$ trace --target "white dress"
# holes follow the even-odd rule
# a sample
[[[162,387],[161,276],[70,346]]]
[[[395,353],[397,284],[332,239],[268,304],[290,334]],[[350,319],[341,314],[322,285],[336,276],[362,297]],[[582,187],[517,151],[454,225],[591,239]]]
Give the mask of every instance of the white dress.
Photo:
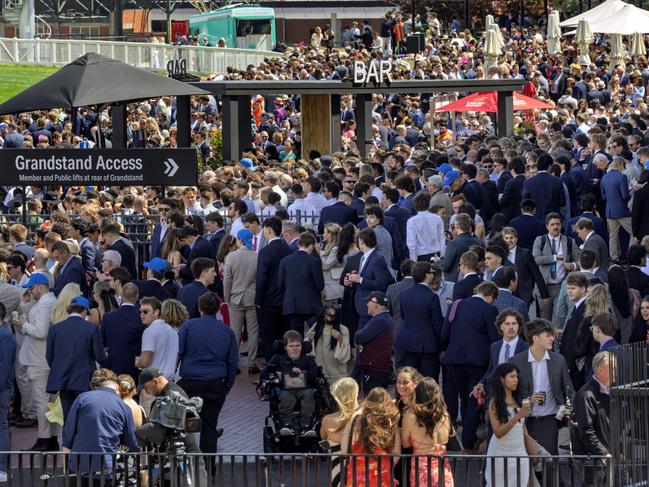
[[[527,458],[527,452],[525,447],[524,434],[524,420],[519,420],[507,434],[501,438],[492,435],[487,452],[487,466],[485,475],[487,487],[527,487],[530,473],[530,462]],[[514,409],[508,406],[507,409],[511,419],[515,414]],[[504,468],[507,468],[507,483],[505,480],[505,475]],[[516,457],[522,457],[518,462]],[[488,458],[491,456],[501,458]],[[501,457],[512,457],[506,459]],[[492,474],[492,466],[494,471]]]

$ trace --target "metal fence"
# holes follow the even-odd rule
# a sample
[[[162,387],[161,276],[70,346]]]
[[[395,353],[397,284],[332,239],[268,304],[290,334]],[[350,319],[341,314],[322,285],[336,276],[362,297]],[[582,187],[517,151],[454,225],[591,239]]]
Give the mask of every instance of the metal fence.
[[[646,343],[637,343],[617,347],[611,351],[618,358],[611,372],[614,379],[610,392],[612,454],[615,459],[615,485],[624,485],[645,486],[649,485],[649,348]]]
[[[528,457],[499,457],[450,455],[446,457],[420,456],[411,461],[411,456],[355,456],[339,457],[330,454],[294,455],[224,454],[210,455],[173,455],[132,453],[114,455],[17,452],[9,454],[8,485],[18,487],[37,486],[155,486],[186,487],[193,486],[280,487],[333,486],[335,473],[340,470],[340,485],[356,486],[367,485],[390,487],[407,485],[407,466],[412,466],[425,475],[415,476],[410,487],[422,487],[432,485],[444,485],[444,467],[452,474],[455,487],[470,487],[483,485],[488,467],[492,486],[527,486],[527,479],[534,474],[540,486],[586,486],[603,487],[611,484],[606,476],[610,468],[610,460],[603,458],[581,457],[550,457],[539,459]],[[87,474],[76,474],[70,466],[85,463],[94,470]],[[602,476],[593,476],[592,472],[601,472]],[[504,464],[511,468],[504,469]]]
[[[257,66],[266,58],[281,57],[280,53],[269,51],[244,49],[195,46],[182,46],[159,44],[91,40],[51,39],[32,39],[0,38],[0,62],[42,65],[64,65],[89,52],[94,52],[140,68],[165,71],[168,60],[187,59],[187,71],[195,73],[224,73],[228,67],[244,70],[251,64]]]

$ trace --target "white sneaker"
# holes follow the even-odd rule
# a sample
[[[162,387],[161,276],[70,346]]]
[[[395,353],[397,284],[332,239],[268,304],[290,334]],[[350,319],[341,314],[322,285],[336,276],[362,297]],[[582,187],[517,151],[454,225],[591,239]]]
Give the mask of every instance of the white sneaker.
[[[0,482],[7,482],[8,478],[7,475],[7,473],[3,472],[0,471]]]

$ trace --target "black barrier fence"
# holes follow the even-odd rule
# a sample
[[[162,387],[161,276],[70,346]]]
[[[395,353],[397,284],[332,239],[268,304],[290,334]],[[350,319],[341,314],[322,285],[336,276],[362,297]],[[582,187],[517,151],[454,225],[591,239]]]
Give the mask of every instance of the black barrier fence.
[[[20,452],[8,454],[7,485],[16,487],[39,486],[55,487],[98,486],[187,487],[191,486],[248,487],[307,487],[345,485],[356,487],[374,485],[384,487],[406,486],[407,469],[410,465],[418,474],[412,476],[411,487],[421,487],[433,485],[445,486],[445,476],[452,475],[455,487],[482,486],[487,476],[492,486],[524,486],[530,485],[553,486],[587,486],[602,487],[611,485],[611,460],[606,458],[561,456],[537,458],[529,457],[502,457],[457,455],[439,456],[337,456],[329,454],[293,455],[224,454],[210,455],[169,455],[148,453],[108,454],[77,454]],[[74,473],[74,465],[89,465],[91,470],[87,475]],[[340,483],[333,481],[338,474]]]
[[[616,459],[614,473],[615,485],[624,485],[645,486],[649,485],[649,346],[645,343],[635,343],[614,348],[612,352],[616,357],[615,364],[610,367],[613,384],[610,391],[611,404],[610,413],[612,448],[612,456]]]

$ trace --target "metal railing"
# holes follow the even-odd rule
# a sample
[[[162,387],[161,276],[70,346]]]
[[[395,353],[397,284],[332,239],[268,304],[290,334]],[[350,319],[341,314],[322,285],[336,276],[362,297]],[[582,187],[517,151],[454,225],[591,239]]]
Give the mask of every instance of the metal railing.
[[[423,487],[429,485],[445,485],[444,476],[452,475],[456,486],[481,486],[487,474],[493,486],[509,485],[528,486],[527,479],[534,475],[542,486],[554,485],[603,487],[610,485],[611,459],[587,457],[505,457],[449,455],[445,457],[433,456],[371,456],[357,455],[341,457],[329,454],[227,454],[205,455],[196,454],[172,455],[145,453],[111,454],[76,454],[16,452],[8,454],[8,485],[13,487],[94,485],[99,486],[164,486],[181,487],[196,486],[277,487],[331,486],[336,472],[340,472],[340,485],[377,485],[383,487],[407,485],[407,467],[410,466],[421,475],[415,475],[410,487]],[[92,471],[85,473],[75,473],[73,465],[85,465]]]
[[[0,38],[0,62],[45,65],[65,65],[90,51],[145,69],[166,71],[167,61],[187,59],[187,71],[195,73],[224,73],[228,67],[239,69],[246,69],[248,65],[258,65],[266,58],[280,57],[281,54],[271,51],[193,46],[184,46],[131,42],[122,42],[91,40],[53,39],[34,39]]]

